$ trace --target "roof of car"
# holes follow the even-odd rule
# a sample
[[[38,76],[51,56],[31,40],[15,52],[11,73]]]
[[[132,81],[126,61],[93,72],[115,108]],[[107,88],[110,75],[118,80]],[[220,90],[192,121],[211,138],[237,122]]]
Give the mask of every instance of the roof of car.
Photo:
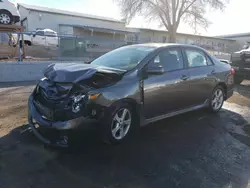
[[[163,47],[176,46],[191,47],[195,47],[201,49],[202,49],[201,47],[194,45],[185,44],[171,43],[146,43],[142,44],[135,44],[130,46],[138,46],[149,47],[153,47],[158,48]]]

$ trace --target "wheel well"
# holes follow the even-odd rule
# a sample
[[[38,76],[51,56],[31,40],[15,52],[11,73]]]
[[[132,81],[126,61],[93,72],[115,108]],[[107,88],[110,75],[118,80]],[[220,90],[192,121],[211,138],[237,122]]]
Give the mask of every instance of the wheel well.
[[[24,44],[29,45],[27,46],[31,46],[32,45],[31,41],[27,40],[24,40]],[[20,39],[20,44],[21,46],[22,42]]]
[[[0,14],[2,12],[6,12],[10,14],[12,16],[11,12],[5,9],[0,9]]]
[[[127,104],[131,106],[133,111],[134,114],[135,112],[135,117],[137,117],[137,121],[141,120],[140,119],[140,113],[139,109],[140,110],[138,106],[138,104],[134,99],[126,98],[125,99],[121,99],[121,100],[115,102],[112,106],[118,106],[118,105],[126,103]]]
[[[225,95],[224,97],[226,98],[227,96],[226,97],[227,93],[227,87],[225,83],[222,82],[217,85],[220,86],[224,89]]]

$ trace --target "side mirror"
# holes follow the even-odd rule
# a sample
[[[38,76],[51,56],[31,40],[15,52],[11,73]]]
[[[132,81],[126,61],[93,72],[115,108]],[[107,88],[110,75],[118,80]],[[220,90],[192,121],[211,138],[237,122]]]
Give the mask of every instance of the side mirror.
[[[162,74],[164,73],[164,69],[161,65],[157,63],[152,63],[154,64],[149,64],[151,65],[147,67],[147,71],[146,72],[151,75],[155,75]]]
[[[36,36],[36,32],[32,32],[32,36],[35,37]]]

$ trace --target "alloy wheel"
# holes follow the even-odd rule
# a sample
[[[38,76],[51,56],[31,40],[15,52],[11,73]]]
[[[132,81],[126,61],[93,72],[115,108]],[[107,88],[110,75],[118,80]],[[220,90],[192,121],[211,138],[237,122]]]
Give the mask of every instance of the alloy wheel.
[[[213,110],[215,110],[215,111],[221,108],[222,104],[223,106],[224,96],[223,91],[219,88],[214,91],[211,103]]]
[[[130,110],[126,108],[123,108],[119,110],[118,111],[114,116],[113,120],[112,121],[111,130],[113,138],[117,139],[115,140],[120,140],[124,138],[127,134],[131,126],[132,118]]]
[[[10,24],[11,20],[10,16],[4,13],[0,14],[0,23],[5,24]]]

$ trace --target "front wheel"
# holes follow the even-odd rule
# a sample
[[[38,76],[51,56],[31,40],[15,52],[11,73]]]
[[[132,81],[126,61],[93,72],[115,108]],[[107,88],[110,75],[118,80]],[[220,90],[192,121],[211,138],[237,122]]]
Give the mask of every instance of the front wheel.
[[[224,101],[225,96],[225,92],[223,88],[221,86],[217,86],[214,90],[210,99],[209,106],[210,111],[215,112],[221,111],[219,110],[222,108]]]
[[[102,132],[103,140],[105,143],[112,144],[120,143],[121,142],[128,137],[128,136],[131,131],[134,121],[133,112],[132,108],[128,105],[126,104],[124,104],[114,109],[112,113],[108,116],[105,122],[102,126]]]

